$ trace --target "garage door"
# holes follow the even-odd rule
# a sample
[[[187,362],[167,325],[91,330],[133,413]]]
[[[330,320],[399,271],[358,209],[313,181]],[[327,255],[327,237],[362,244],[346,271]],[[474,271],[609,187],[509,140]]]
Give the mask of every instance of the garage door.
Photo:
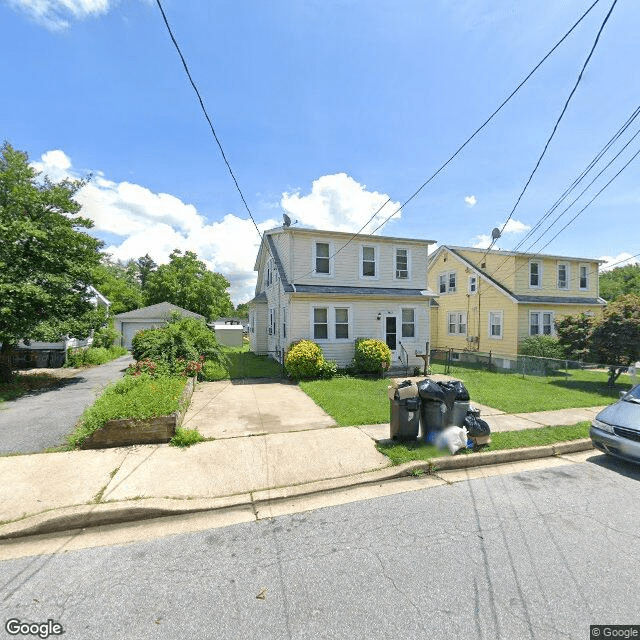
[[[123,346],[128,349],[131,349],[131,343],[132,339],[137,332],[146,329],[158,328],[163,323],[143,322],[125,322],[122,323]]]

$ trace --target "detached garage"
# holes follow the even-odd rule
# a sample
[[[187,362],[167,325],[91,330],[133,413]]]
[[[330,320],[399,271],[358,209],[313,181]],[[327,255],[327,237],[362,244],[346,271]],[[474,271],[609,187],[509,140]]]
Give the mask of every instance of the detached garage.
[[[192,317],[204,321],[204,316],[184,309],[167,302],[161,303],[142,308],[119,314],[114,316],[114,327],[122,336],[121,345],[128,349],[131,349],[131,342],[134,335],[139,331],[146,329],[152,329],[161,327],[165,325],[173,312],[177,312],[186,317]]]

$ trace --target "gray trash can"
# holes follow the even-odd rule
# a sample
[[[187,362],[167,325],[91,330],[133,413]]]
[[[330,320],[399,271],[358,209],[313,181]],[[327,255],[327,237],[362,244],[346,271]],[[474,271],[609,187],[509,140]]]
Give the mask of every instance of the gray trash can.
[[[404,399],[390,399],[390,435],[392,439],[405,440],[414,440],[418,439],[420,419],[420,406],[421,402],[419,397],[412,397]]]
[[[467,414],[470,409],[470,401],[455,401],[451,409],[447,414],[446,421],[446,426],[456,426],[461,427]]]
[[[422,437],[426,442],[430,442],[434,439],[434,434],[444,429],[447,425],[447,417],[448,411],[445,403],[437,401],[425,401],[423,400],[420,413],[420,419],[422,427]]]

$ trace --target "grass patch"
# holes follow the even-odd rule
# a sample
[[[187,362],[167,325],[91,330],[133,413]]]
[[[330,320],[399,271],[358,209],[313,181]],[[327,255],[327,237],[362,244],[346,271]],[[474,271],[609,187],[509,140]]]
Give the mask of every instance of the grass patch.
[[[94,404],[83,413],[74,431],[69,437],[67,443],[67,448],[72,449],[81,445],[88,436],[101,427],[109,420],[114,419],[128,418],[141,419],[171,414],[179,408],[179,400],[187,380],[181,377],[150,378],[147,374],[136,377],[127,376],[108,386],[103,395],[98,398]]]
[[[61,384],[64,380],[59,377],[46,373],[40,374],[17,374],[11,382],[5,383],[0,383],[0,403],[9,400],[13,400],[29,393],[43,389],[51,388]]]
[[[212,381],[245,378],[276,378],[281,376],[281,365],[274,360],[266,356],[259,356],[250,351],[247,343],[240,347],[224,347],[223,350],[228,359],[228,363],[224,365],[217,364],[211,361],[206,361],[203,368],[203,380]]]
[[[588,438],[590,422],[586,421],[572,425],[564,426],[552,426],[516,431],[493,433],[491,435],[492,442],[488,447],[484,447],[482,451],[494,451],[548,445],[566,441]],[[394,465],[412,461],[426,461],[433,458],[449,455],[447,451],[418,441],[414,443],[379,443],[376,448],[382,453],[390,458]]]
[[[195,429],[186,429],[179,426],[176,430],[175,434],[170,441],[170,444],[177,447],[185,448],[204,440],[203,436]]]

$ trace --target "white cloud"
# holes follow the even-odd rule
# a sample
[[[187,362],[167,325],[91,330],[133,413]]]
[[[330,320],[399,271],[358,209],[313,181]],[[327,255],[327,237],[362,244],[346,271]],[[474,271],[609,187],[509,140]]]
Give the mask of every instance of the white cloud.
[[[608,271],[615,268],[637,263],[638,262],[638,256],[626,252],[622,252],[615,256],[602,256],[598,259],[606,261],[604,262],[606,263],[600,266],[600,272]]]
[[[476,205],[477,203],[477,199],[475,195],[469,195],[464,198],[464,202],[468,207],[472,207]]]
[[[100,15],[108,11],[110,0],[8,0],[10,6],[25,13],[40,24],[53,31],[64,30],[70,26],[69,20],[74,19],[76,20]]]
[[[282,193],[281,207],[295,220],[308,227],[351,232],[357,232],[367,223],[363,233],[370,233],[388,217],[392,220],[401,218],[400,203],[389,201],[388,195],[372,191],[367,191],[366,186],[359,183],[345,173],[321,176],[313,181],[310,194],[302,195],[298,192]],[[366,223],[373,216],[373,221]]]
[[[104,248],[115,259],[124,260],[135,259],[147,253],[159,264],[167,263],[172,249],[192,250],[213,270],[224,275],[231,284],[230,293],[234,303],[246,301],[253,296],[256,278],[253,268],[259,245],[259,237],[251,220],[228,214],[218,221],[208,221],[195,206],[167,193],[155,193],[141,185],[108,180],[102,172],[95,172],[93,179],[75,194],[82,207],[81,214],[94,222],[94,230],[116,236],[119,240]],[[308,195],[284,193],[281,206],[304,226],[356,232],[388,198],[385,194],[370,191],[345,174],[322,176],[314,182]],[[69,157],[60,149],[43,153],[40,161],[31,163],[33,167],[47,175],[54,181],[79,178]],[[373,221],[374,227],[399,207],[398,203],[389,203]],[[279,226],[282,220],[272,217],[257,224],[261,232]]]
[[[532,227],[520,221],[514,219],[510,219],[505,226],[504,230],[502,232],[502,237],[507,234],[513,234],[515,235],[523,233],[527,231]],[[486,249],[491,245],[492,240],[492,236],[485,234],[481,234],[471,239],[472,247]],[[493,249],[498,250],[499,248],[494,245]]]

